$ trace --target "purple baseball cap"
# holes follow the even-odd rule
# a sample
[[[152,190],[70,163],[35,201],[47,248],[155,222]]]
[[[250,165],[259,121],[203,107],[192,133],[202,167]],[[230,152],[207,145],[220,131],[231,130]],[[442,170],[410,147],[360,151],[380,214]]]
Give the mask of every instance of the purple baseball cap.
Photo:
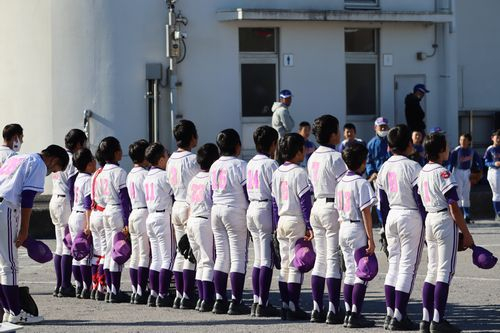
[[[473,246],[472,251],[473,249],[472,257],[473,263],[480,268],[485,269],[489,269],[493,268],[496,264],[498,260],[498,258],[494,256],[491,252],[482,247],[478,246]]]
[[[432,128],[431,128],[429,132],[429,134],[433,134],[437,133],[442,134],[446,134],[446,133],[441,127],[437,126]]]
[[[375,120],[374,125],[377,126],[384,125],[388,125],[388,123],[389,123],[387,119],[383,117],[379,117]]]
[[[378,262],[375,254],[369,255],[366,252],[367,246],[363,246],[363,247],[356,249],[354,253],[354,257],[357,264],[356,275],[359,278],[364,281],[371,281],[377,275],[378,271]]]
[[[120,231],[115,235],[113,240],[112,259],[120,265],[124,264],[131,256],[131,247],[127,238],[125,234]]]
[[[69,225],[67,225],[65,226],[63,242],[66,247],[67,247],[70,251],[72,247],[72,240],[71,235],[69,229]]]
[[[423,93],[423,94],[431,92],[426,88],[427,87],[423,84],[416,84],[413,89],[414,93],[418,91],[419,92]]]
[[[27,250],[28,256],[33,260],[39,263],[45,263],[50,261],[54,258],[51,250],[46,244],[41,241],[28,237],[21,246],[25,247]]]
[[[293,266],[303,273],[309,272],[314,266],[316,255],[314,251],[313,246],[311,241],[307,241],[302,238],[297,240],[294,248],[295,254],[292,264]]]
[[[91,249],[92,239],[91,235],[86,235],[84,231],[81,231],[76,234],[75,238],[72,243],[71,251],[71,255],[73,256],[75,260],[79,261],[83,259],[89,255]]]

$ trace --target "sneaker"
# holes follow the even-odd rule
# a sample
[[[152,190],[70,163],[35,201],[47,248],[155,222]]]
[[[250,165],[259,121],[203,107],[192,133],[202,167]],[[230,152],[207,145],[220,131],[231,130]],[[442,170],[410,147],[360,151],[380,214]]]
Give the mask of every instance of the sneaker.
[[[199,311],[201,306],[202,300],[203,299],[198,299],[198,300],[194,309],[195,311]]]
[[[311,317],[305,311],[297,307],[295,311],[291,311],[289,308],[287,311],[287,315],[286,319],[290,321],[300,321],[307,320]]]
[[[95,300],[98,301],[104,301],[106,297],[107,294],[99,291],[97,291],[95,295]]]
[[[255,311],[255,316],[258,317],[280,317],[281,313],[281,311],[270,304],[266,305],[262,305],[258,304]]]
[[[350,328],[363,328],[372,327],[375,325],[375,321],[366,319],[365,317],[357,313],[351,313],[348,323],[347,327]]]
[[[315,323],[324,323],[326,319],[326,315],[324,311],[313,310],[311,313],[310,322]]]
[[[338,313],[334,313],[333,311],[329,311],[326,318],[326,324],[333,325],[343,324],[344,323],[345,313],[339,309]]]
[[[260,304],[253,302],[255,303],[252,303],[250,315],[251,317],[255,317],[256,316],[256,312],[257,306]]]
[[[430,333],[430,323],[431,322],[422,320],[420,323],[419,328],[420,333]]]
[[[139,305],[144,305],[148,304],[148,294],[145,293],[141,295],[137,294],[134,300],[134,304]]]
[[[9,321],[10,314],[9,312],[4,310],[2,321],[4,323]]]
[[[12,315],[12,313],[9,317],[8,322],[12,324],[22,324],[20,325],[29,324],[33,324],[42,322],[45,319],[41,316],[35,316],[26,312],[27,311],[21,310],[19,314],[17,315]]]
[[[179,309],[188,310],[190,310],[195,309],[196,305],[196,303],[195,301],[188,298],[185,298],[183,297],[180,304]]]
[[[60,291],[60,287],[56,287],[54,290],[52,295],[54,296],[52,297],[58,297],[58,295]]]
[[[346,328],[348,327],[349,320],[351,315],[351,311],[347,311],[345,315],[343,323],[343,327]]]
[[[113,293],[111,293],[110,299],[110,303],[129,303],[130,301],[130,296],[126,293],[122,291],[119,291],[117,294]]]
[[[419,325],[414,322],[406,315],[399,322],[394,316],[391,321],[389,325],[389,330],[394,331],[414,331],[419,329]]]
[[[162,297],[161,296],[157,297],[156,302],[156,306],[159,307],[172,307],[174,304],[174,298],[168,294],[166,296]]]
[[[446,320],[442,320],[438,323],[434,321],[433,320],[430,324],[430,332],[433,333],[460,333],[461,331],[457,326],[453,325]]]
[[[215,314],[227,314],[229,306],[229,302],[227,300],[219,299],[215,301],[212,312]]]
[[[130,304],[135,304],[135,299],[137,295],[136,293],[132,293],[131,297],[130,298]]]
[[[61,298],[66,297],[74,297],[76,296],[76,292],[75,287],[71,286],[67,287],[61,287],[57,296]]]
[[[212,312],[212,311],[214,307],[214,303],[213,301],[209,301],[203,300],[200,306],[199,311],[200,312]]]
[[[150,294],[147,301],[147,306],[150,307],[156,307],[157,305],[157,297],[154,296]]]
[[[97,291],[96,289],[92,289],[91,293],[90,294],[90,299],[94,300],[96,299],[96,295]]]
[[[229,306],[229,308],[227,312],[228,315],[241,315],[250,314],[250,310],[251,311],[249,307],[242,302],[244,301],[237,302],[234,300],[232,300]]]
[[[384,328],[384,330],[389,330],[390,322],[391,324],[392,317],[388,315],[386,315],[383,326]]]
[[[83,290],[83,286],[79,286],[76,288],[75,297],[77,298],[81,298],[81,294]]]
[[[88,289],[83,289],[81,293],[79,298],[82,299],[91,299],[91,291]]]
[[[180,297],[175,297],[173,304],[172,308],[173,307],[175,309],[179,309],[180,307],[181,302],[182,298]]]

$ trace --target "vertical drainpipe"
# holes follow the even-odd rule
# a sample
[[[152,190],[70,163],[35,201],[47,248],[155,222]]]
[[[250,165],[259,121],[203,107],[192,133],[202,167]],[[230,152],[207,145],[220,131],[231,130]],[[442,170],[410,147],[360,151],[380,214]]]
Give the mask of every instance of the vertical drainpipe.
[[[170,112],[171,130],[169,135],[171,142],[171,148],[173,152],[175,149],[175,141],[173,137],[173,130],[175,125],[175,121],[177,112],[177,82],[176,63],[176,59],[170,52],[170,45],[173,31],[176,23],[176,19],[174,10],[174,6],[171,2],[169,5],[168,20],[168,25],[166,30],[167,38],[167,56],[169,59],[169,77],[170,99]]]
[[[445,62],[445,99],[446,110],[445,123],[448,124],[448,140],[454,142],[457,140],[459,128],[458,115],[459,108],[458,101],[458,53],[457,46],[456,23],[456,19],[455,0],[449,0],[449,10],[452,15],[452,20],[443,26],[443,38]]]

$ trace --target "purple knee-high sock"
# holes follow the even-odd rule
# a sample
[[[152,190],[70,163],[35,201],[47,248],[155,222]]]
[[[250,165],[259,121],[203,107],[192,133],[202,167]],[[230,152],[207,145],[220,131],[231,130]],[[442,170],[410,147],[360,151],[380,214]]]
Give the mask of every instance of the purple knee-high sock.
[[[196,279],[195,282],[196,282],[196,286],[198,291],[198,298],[201,300],[203,300],[203,281],[201,280]]]
[[[113,286],[115,290],[115,294],[118,294],[120,290],[121,280],[121,272],[110,272],[112,285]]]
[[[80,271],[83,283],[83,287],[88,290],[91,290],[92,288],[92,270],[91,266],[83,265],[80,266]]]
[[[81,266],[73,265],[72,266],[72,270],[73,276],[77,284],[77,287],[83,287],[83,281],[81,272],[80,267]]]
[[[435,287],[434,298],[434,308],[439,314],[439,320],[438,322],[442,321],[445,315],[445,309],[446,307],[449,290],[449,284],[442,282],[437,282]],[[435,321],[437,320],[432,319]]]
[[[174,271],[173,274],[175,283],[176,293],[182,297],[183,291],[183,272]]]
[[[159,272],[151,269],[150,271],[149,269],[149,285],[152,292],[153,296],[155,296],[154,294],[158,295],[159,291]]]
[[[326,278],[326,283],[328,291],[329,298],[329,302],[333,303],[335,309],[335,313],[338,313],[340,308],[340,297],[341,283],[342,283],[341,279],[333,278]]]
[[[4,294],[2,285],[0,283],[0,305],[2,308],[3,309],[8,311],[8,305]]]
[[[394,311],[395,309],[395,287],[393,286],[388,285],[384,285],[385,296],[386,302],[386,307],[389,308]]]
[[[109,269],[104,269],[104,271],[106,283],[107,288],[109,292],[111,292],[112,286],[112,282],[111,273]]]
[[[54,266],[56,275],[56,288],[60,288],[61,287],[62,279],[61,262],[62,258],[60,255],[55,254],[53,258],[54,262]]]
[[[295,307],[295,309],[298,309],[299,307],[299,302],[301,290],[301,284],[299,283],[288,283],[287,285],[288,289],[289,301],[293,303]]]
[[[240,303],[242,299],[243,295],[244,283],[245,279],[245,275],[244,273],[232,272],[234,273],[230,273],[231,286],[232,292],[232,298],[236,303]]]
[[[167,269],[161,269],[159,275],[159,294],[161,298],[165,297],[168,293],[168,291],[170,283],[172,276],[172,271]]]
[[[98,271],[98,267],[97,265],[93,265],[91,266],[92,284],[92,289],[97,289],[99,281]]]
[[[431,321],[432,319],[433,314],[434,310],[434,297],[435,287],[432,283],[425,282],[423,286],[422,295],[422,300],[423,308],[426,309],[429,315],[429,318],[427,318],[427,321]]]
[[[410,295],[411,294],[400,291],[396,290],[395,293],[395,309],[397,309],[401,314],[404,318],[407,312],[407,305],[409,301]]]
[[[350,308],[348,309],[345,310],[348,311],[352,310],[353,300],[353,291],[354,285],[346,284],[344,283],[343,293],[344,299],[345,304]]]
[[[260,301],[261,305],[267,305],[268,303],[270,288],[272,280],[272,276],[273,272],[272,268],[267,267],[265,266],[261,266],[260,271],[259,279],[260,293]]]
[[[253,295],[258,297],[260,294],[260,290],[259,286],[260,280],[260,274],[261,268],[257,267],[253,267],[252,274],[252,283]]]
[[[228,274],[221,271],[214,270],[214,286],[216,294],[224,300],[227,300],[227,284]]]
[[[138,270],[133,268],[129,268],[129,272],[132,288],[133,286],[133,292],[137,293],[138,277]]]
[[[321,311],[323,310],[323,299],[325,283],[325,278],[320,276],[315,275],[311,275],[311,283],[312,295],[313,301],[317,303]]]
[[[280,295],[282,303],[288,304],[288,303],[290,300],[288,292],[288,286],[286,282],[279,281],[278,286],[279,284],[279,287]]]
[[[359,315],[362,311],[362,307],[365,296],[366,290],[367,288],[365,284],[360,284],[356,283],[353,288],[352,297],[354,306],[355,304],[356,306],[356,311]]]
[[[185,297],[192,300],[195,298],[195,292],[194,294],[195,288],[195,281],[196,271],[194,270],[183,270],[183,297]]]
[[[2,285],[2,288],[4,295],[9,311],[15,315],[19,315],[21,308],[20,304],[19,287],[16,285],[13,286],[9,285]]]
[[[214,283],[211,281],[203,281],[203,300],[206,302],[213,302],[215,299],[215,292]]]
[[[138,270],[137,286],[141,288],[137,288],[137,291],[139,295],[142,295],[146,290],[146,286],[148,281],[149,269],[148,267],[139,267]]]
[[[73,258],[69,255],[63,255],[61,259],[61,287],[66,288],[71,287],[72,262]]]

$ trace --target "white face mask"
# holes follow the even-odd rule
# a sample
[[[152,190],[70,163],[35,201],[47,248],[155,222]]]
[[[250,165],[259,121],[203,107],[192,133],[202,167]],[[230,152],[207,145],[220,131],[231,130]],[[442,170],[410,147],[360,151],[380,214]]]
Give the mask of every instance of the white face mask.
[[[381,137],[385,137],[387,136],[389,131],[377,131],[377,135]]]
[[[16,137],[14,140],[12,149],[16,152],[19,152],[21,147],[22,143],[19,139],[19,138]]]

